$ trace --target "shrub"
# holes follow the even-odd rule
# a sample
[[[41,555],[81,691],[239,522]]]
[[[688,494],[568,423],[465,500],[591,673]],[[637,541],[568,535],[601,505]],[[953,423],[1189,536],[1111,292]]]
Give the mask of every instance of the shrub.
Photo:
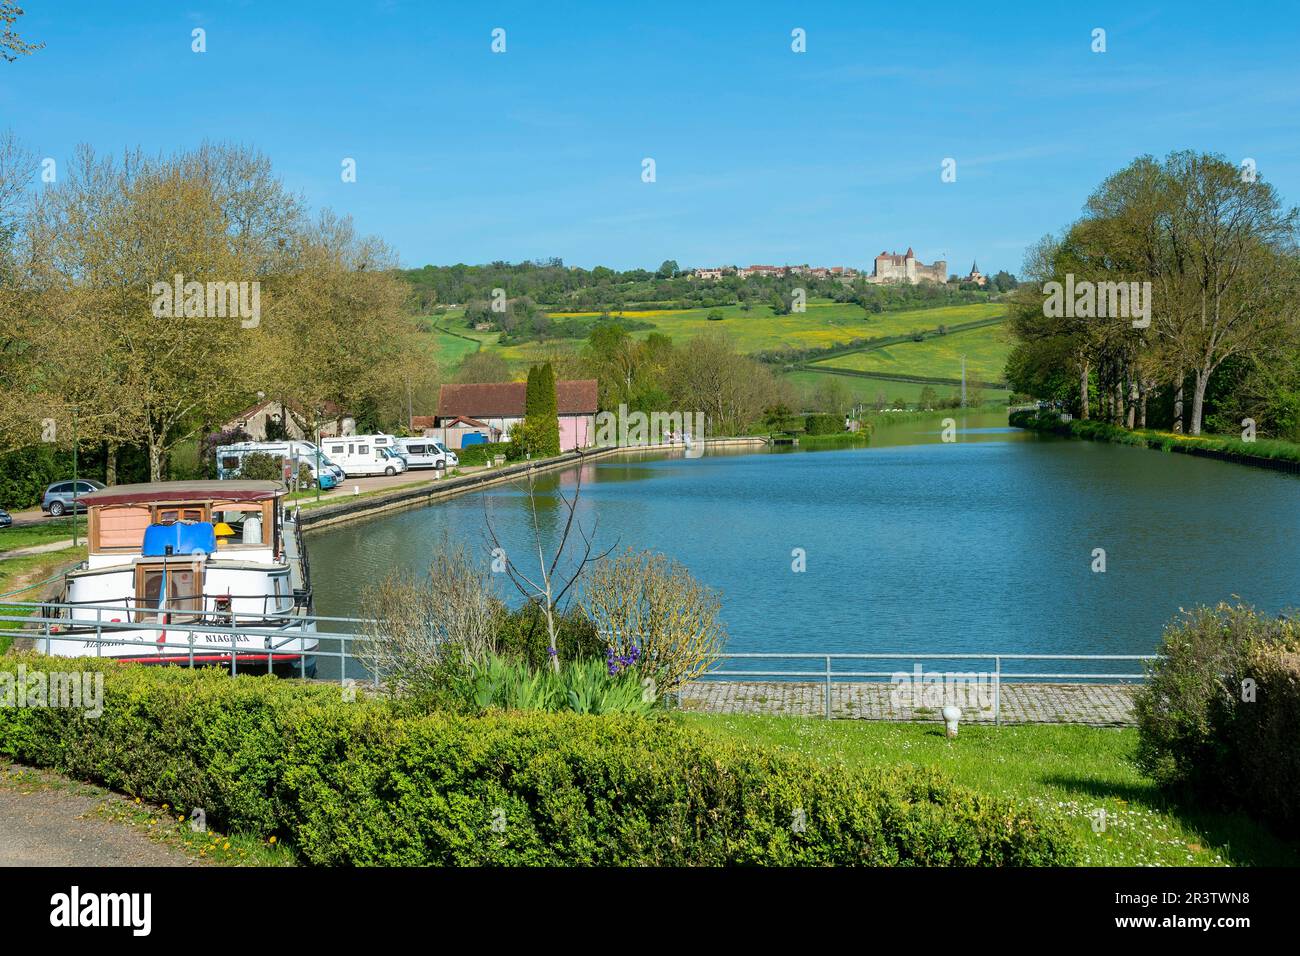
[[[413,696],[429,703],[444,702],[467,665],[484,659],[496,649],[497,632],[505,615],[505,608],[493,592],[487,569],[475,563],[464,548],[444,541],[437,545],[427,573],[420,577],[395,571],[378,584],[366,587],[362,593],[363,616],[374,622],[365,637],[356,641],[355,652],[370,673],[380,675],[389,691],[399,695]]]
[[[821,765],[805,757],[725,742],[663,718],[496,712],[480,717],[443,714],[407,717],[389,702],[360,695],[349,704],[335,687],[173,668],[151,668],[90,660],[59,660],[60,671],[91,670],[105,673],[104,714],[94,720],[71,708],[0,708],[0,752],[187,812],[202,807],[211,825],[233,832],[272,835],[296,847],[305,862],[320,865],[1062,865],[1077,860],[1077,844],[1064,824],[1014,800],[977,794],[932,771],[903,766],[882,773]],[[41,666],[43,658],[29,655],[0,659],[0,672]]]
[[[637,656],[656,684],[658,693],[669,693],[708,672],[716,663],[716,656],[725,649],[726,629],[719,617],[721,603],[716,592],[698,582],[683,566],[661,554],[628,550],[613,560],[607,558],[596,565],[583,585],[581,605],[597,632],[603,635],[614,657]]]
[[[509,442],[498,442],[471,445],[463,447],[456,452],[459,463],[466,466],[483,465],[499,454],[509,455],[511,448]]]
[[[47,486],[54,481],[64,480],[72,478],[71,451],[59,448],[52,444],[42,444],[0,455],[0,505],[15,510],[39,503]],[[88,474],[83,465],[82,478]]]
[[[1219,807],[1243,807],[1293,833],[1300,823],[1300,750],[1295,743],[1295,720],[1300,714],[1300,668],[1296,667],[1300,644],[1300,627],[1295,620],[1267,618],[1245,605],[1195,609],[1166,629],[1162,645],[1162,659],[1151,668],[1151,680],[1138,694],[1135,705],[1139,731],[1138,766],[1162,786]]]
[[[496,649],[502,656],[522,661],[534,668],[540,668],[550,660],[547,628],[543,611],[538,605],[530,602],[511,612],[498,626]],[[557,615],[557,655],[561,661],[604,659],[607,643],[598,632],[595,625],[577,608],[571,608],[568,612]]]
[[[840,433],[844,431],[843,419],[840,415],[824,414],[809,414],[805,420],[805,432],[809,435],[819,435]]]
[[[283,463],[281,457],[259,452],[255,452],[244,456],[240,466],[239,474],[241,478],[252,480],[283,480]]]

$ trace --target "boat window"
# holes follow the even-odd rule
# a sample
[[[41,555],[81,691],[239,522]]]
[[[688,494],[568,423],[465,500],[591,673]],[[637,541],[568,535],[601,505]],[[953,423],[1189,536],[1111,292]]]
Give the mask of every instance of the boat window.
[[[155,516],[155,523],[166,524],[176,523],[177,521],[198,522],[205,520],[204,514],[205,510],[202,506],[155,506],[154,510]]]
[[[137,621],[184,623],[194,620],[202,609],[202,568],[200,564],[165,563],[137,565]]]
[[[263,508],[262,503],[247,503],[243,504],[224,504],[213,513],[213,525],[225,524],[233,534],[227,535],[223,533],[226,529],[218,528],[218,550],[226,550],[245,546],[262,547],[266,546],[262,530]]]

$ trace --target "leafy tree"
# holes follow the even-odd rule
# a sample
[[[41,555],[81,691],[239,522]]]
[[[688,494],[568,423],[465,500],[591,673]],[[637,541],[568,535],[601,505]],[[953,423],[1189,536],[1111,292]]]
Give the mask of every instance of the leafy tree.
[[[483,383],[508,382],[513,380],[509,365],[500,354],[480,349],[465,356],[455,374],[455,381],[459,383]]]
[[[44,47],[44,43],[34,44],[23,40],[12,28],[18,17],[25,11],[11,0],[0,0],[0,58],[13,63],[20,55],[27,55]]]

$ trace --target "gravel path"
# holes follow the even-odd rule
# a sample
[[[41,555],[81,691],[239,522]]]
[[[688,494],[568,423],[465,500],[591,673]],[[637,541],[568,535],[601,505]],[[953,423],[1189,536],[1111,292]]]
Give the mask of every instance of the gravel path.
[[[71,782],[56,775],[0,762],[0,866],[28,867],[33,866],[181,866],[196,865],[182,850],[160,844],[128,823],[116,821],[101,813],[99,808],[114,802],[129,804],[126,798],[92,787]]]

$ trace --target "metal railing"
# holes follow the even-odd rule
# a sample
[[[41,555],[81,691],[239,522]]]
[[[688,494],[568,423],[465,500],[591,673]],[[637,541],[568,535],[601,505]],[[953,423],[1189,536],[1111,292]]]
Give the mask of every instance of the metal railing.
[[[0,615],[0,635],[33,639],[49,647],[49,641],[80,641],[102,658],[105,645],[156,651],[160,662],[195,665],[228,655],[231,674],[239,673],[239,660],[256,664],[265,659],[266,673],[273,673],[275,661],[298,660],[299,673],[306,676],[308,659],[324,658],[338,661],[340,685],[358,682],[348,676],[349,661],[361,678],[377,686],[379,682],[354,652],[356,642],[368,639],[363,630],[376,624],[375,619],[316,615],[295,615],[287,619],[274,615],[240,615],[258,620],[226,624],[102,620],[76,622],[76,628],[68,631],[69,617],[49,611],[86,610],[122,612],[122,605],[55,604],[47,603],[7,603]],[[823,685],[825,719],[832,719],[833,684],[850,680],[886,682],[901,675],[917,677],[920,662],[984,662],[992,668],[979,673],[968,670],[919,670],[920,677],[988,677],[992,682],[995,724],[1001,725],[1002,682],[1039,681],[1066,682],[1146,682],[1146,672],[1085,670],[1079,671],[1005,669],[1006,662],[1144,662],[1158,660],[1160,655],[1123,655],[976,653],[847,653],[757,652],[714,655],[724,668],[712,671],[701,680],[720,681],[755,678],[815,683]],[[798,669],[726,669],[727,661],[787,661],[816,662],[821,666]],[[836,670],[836,661],[891,661],[915,665],[913,670]],[[158,638],[113,636],[125,631],[154,632]],[[293,642],[314,642],[316,646],[292,648]],[[239,642],[262,639],[261,648]],[[212,641],[213,635],[229,637],[228,642]],[[337,625],[352,626],[354,630],[340,630]]]
[[[347,685],[349,661],[358,672],[365,668],[350,646],[365,636],[331,627],[335,625],[365,625],[375,623],[367,619],[329,616],[240,613],[237,621],[190,620],[194,612],[162,609],[163,621],[130,621],[104,617],[104,613],[124,613],[123,604],[7,603],[0,612],[0,636],[31,639],[48,654],[51,641],[81,643],[87,653],[79,655],[175,664],[228,663],[232,674],[238,674],[240,661],[258,663],[265,660],[266,673],[273,673],[275,662],[297,661],[299,674],[308,674],[308,661],[318,658],[338,659],[340,684]],[[140,649],[138,655],[103,654],[107,647]],[[67,612],[96,611],[96,618],[72,620]],[[333,649],[322,645],[337,643]]]
[[[995,724],[1001,725],[1001,688],[1004,681],[1042,680],[1064,682],[1104,681],[1111,682],[1143,682],[1147,680],[1147,672],[1121,673],[1010,671],[1004,670],[1003,663],[1009,661],[1145,662],[1159,659],[1159,655],[1094,655],[923,653],[734,653],[714,655],[717,661],[748,660],[780,660],[817,661],[823,663],[819,669],[789,670],[720,670],[710,672],[705,679],[710,681],[755,678],[807,681],[824,685],[824,715],[827,720],[832,718],[832,689],[834,682],[854,679],[880,681],[905,675],[911,678],[917,672],[856,670],[834,670],[833,662],[839,660],[925,661],[948,662],[984,661],[992,664],[992,670],[983,673],[992,680]],[[923,671],[920,676],[926,677],[958,675],[964,678],[972,674],[968,671]]]

